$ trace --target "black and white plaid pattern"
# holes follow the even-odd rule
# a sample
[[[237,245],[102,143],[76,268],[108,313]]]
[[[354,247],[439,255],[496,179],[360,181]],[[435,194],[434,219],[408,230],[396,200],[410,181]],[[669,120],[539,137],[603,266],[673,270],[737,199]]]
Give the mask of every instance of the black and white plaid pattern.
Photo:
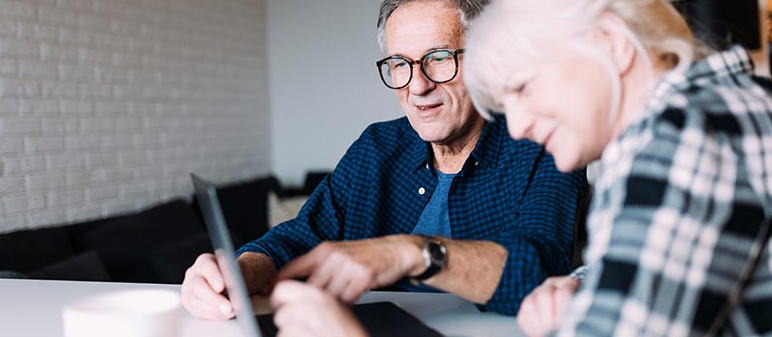
[[[601,174],[595,186],[595,196],[588,221],[589,244],[584,257],[592,267],[563,320],[557,336],[612,335],[625,336],[648,335],[686,336],[693,335],[753,335],[772,334],[772,247],[770,240],[772,217],[772,84],[769,80],[751,76],[752,64],[746,51],[739,46],[713,55],[695,64],[684,74],[668,74],[658,85],[644,114],[604,150],[601,161]]]

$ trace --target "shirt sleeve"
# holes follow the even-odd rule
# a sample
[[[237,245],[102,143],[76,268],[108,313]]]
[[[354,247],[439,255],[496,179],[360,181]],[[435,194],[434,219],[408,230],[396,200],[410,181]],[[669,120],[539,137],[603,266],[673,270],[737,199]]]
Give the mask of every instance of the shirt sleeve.
[[[517,220],[492,240],[509,251],[501,279],[493,296],[485,305],[486,309],[510,315],[517,314],[521,302],[526,295],[550,276],[567,274],[570,270],[570,259],[573,240],[573,230],[578,204],[587,194],[586,178],[584,170],[578,170],[568,174],[560,173],[555,166],[552,157],[542,150],[535,159],[528,186],[522,197],[522,202],[517,214]]]
[[[336,167],[333,173],[320,183],[300,210],[298,216],[291,220],[281,223],[270,230],[262,237],[246,244],[236,251],[236,256],[249,252],[262,253],[267,255],[275,264],[278,270],[295,258],[304,254],[312,249],[323,241],[339,240],[346,212],[345,209],[351,184],[350,180],[354,176],[355,160],[361,150],[361,139],[352,145]]]
[[[586,257],[592,267],[562,320],[558,336],[636,335],[659,336],[716,335],[738,299],[740,291],[755,263],[765,234],[764,214],[758,200],[743,178],[743,167],[731,144],[718,134],[703,131],[700,127],[684,125],[684,114],[678,111],[666,111],[663,120],[654,123],[647,131],[616,143],[620,147],[606,151],[621,154],[613,157],[598,185],[596,196],[600,205],[594,205],[589,221],[591,235]]]

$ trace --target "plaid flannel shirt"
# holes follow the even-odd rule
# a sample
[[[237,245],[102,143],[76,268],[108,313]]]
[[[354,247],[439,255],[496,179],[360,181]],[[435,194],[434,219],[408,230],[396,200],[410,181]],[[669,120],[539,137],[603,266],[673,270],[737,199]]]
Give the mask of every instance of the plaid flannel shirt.
[[[514,315],[522,299],[548,276],[569,272],[575,211],[579,200],[588,192],[583,170],[568,174],[558,172],[551,157],[537,144],[527,141],[514,141],[508,135],[503,117],[496,122],[486,124],[475,148],[454,180],[448,194],[448,206],[452,238],[466,240],[489,240],[500,244],[509,251],[501,280],[492,298],[485,305],[487,309]],[[324,241],[358,240],[393,234],[410,234],[415,226],[437,183],[437,178],[430,168],[431,148],[413,129],[407,119],[403,118],[371,125],[349,149],[332,174],[317,187],[296,218],[271,229],[264,237],[247,244],[237,251],[237,255],[247,251],[265,253],[280,267]]]
[[[772,83],[767,79],[753,77],[751,62],[746,51],[739,46],[721,53],[715,54],[695,64],[684,74],[668,74],[660,81],[643,115],[602,153],[601,168],[588,221],[589,244],[584,256],[591,268],[569,308],[557,336],[586,335],[659,335],[676,336],[699,335],[755,335],[772,333],[772,246],[770,242],[770,225],[772,217]]]

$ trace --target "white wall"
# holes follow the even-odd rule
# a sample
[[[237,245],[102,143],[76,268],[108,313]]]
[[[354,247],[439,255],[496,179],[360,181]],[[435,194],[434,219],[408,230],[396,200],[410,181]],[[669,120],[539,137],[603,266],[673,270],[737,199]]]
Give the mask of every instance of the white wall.
[[[0,232],[98,217],[134,210],[176,196],[188,195],[191,191],[188,173],[194,170],[216,181],[229,181],[267,173],[270,169],[270,113],[267,106],[266,41],[266,0],[0,0]]]
[[[268,0],[268,46],[270,98],[272,119],[272,156],[273,172],[286,184],[300,184],[309,169],[332,169],[350,145],[370,123],[400,117],[402,113],[394,94],[381,83],[374,62],[382,57],[376,43],[376,24],[380,0]]]

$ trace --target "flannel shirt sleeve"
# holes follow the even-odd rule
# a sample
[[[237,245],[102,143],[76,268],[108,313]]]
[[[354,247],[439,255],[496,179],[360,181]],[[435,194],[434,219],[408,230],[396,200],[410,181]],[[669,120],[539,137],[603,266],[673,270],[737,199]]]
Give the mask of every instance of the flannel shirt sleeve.
[[[714,335],[726,320],[754,263],[764,235],[764,214],[751,188],[737,179],[745,174],[739,158],[727,138],[703,125],[690,125],[684,111],[666,110],[642,135],[621,142],[621,154],[598,184],[599,207],[594,206],[590,221],[591,232],[590,244],[585,255],[592,266],[581,288],[576,294],[556,336],[636,335],[661,336]]]
[[[306,253],[322,242],[326,241],[339,240],[346,212],[345,205],[350,193],[351,177],[355,175],[355,160],[359,156],[363,146],[361,137],[347,152],[338,164],[332,174],[324,179],[317,187],[303,206],[296,218],[282,223],[274,227],[262,237],[246,244],[236,251],[236,257],[245,252],[265,253],[274,263],[277,269],[281,268],[292,260]]]
[[[505,231],[491,239],[509,251],[503,272],[495,293],[485,305],[485,309],[509,315],[517,315],[522,299],[549,276],[567,274],[570,270],[570,258],[573,240],[573,229],[578,203],[587,194],[586,181],[584,170],[579,170],[566,174],[557,171],[551,156],[541,149],[535,157],[529,185],[522,198],[522,203],[518,211],[516,223],[504,227]]]

